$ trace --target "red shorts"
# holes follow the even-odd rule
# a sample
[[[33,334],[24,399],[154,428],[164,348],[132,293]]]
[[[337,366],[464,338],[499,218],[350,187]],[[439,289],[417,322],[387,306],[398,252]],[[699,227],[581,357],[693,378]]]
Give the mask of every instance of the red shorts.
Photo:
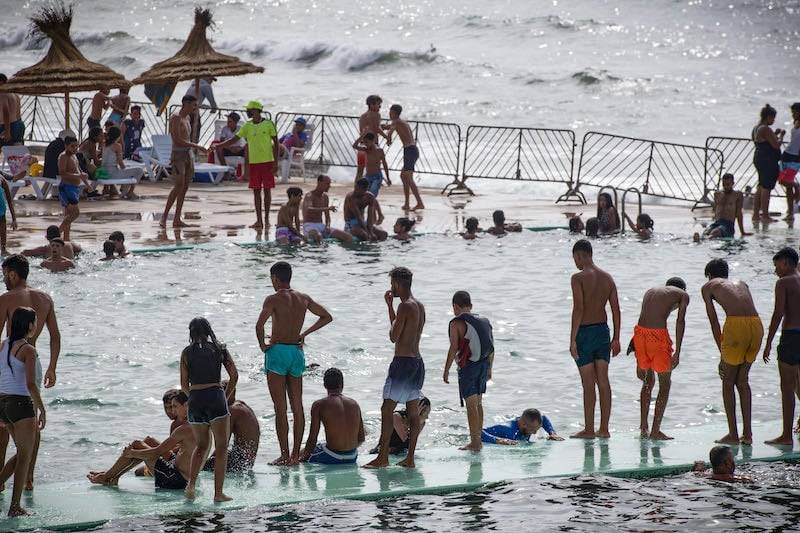
[[[358,151],[357,152],[357,166],[362,168],[366,166],[366,154],[364,151],[360,150]]]
[[[271,189],[275,188],[275,181],[273,169],[273,162],[267,162],[265,163],[249,164],[249,189]]]

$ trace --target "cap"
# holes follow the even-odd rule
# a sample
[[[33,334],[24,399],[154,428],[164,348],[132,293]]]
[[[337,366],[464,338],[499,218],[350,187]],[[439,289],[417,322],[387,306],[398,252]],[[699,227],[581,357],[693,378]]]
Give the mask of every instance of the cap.
[[[61,130],[58,135],[59,138],[64,139],[67,137],[76,137],[76,135],[73,131],[69,129],[64,129],[66,130]]]
[[[263,106],[260,102],[255,100],[251,100],[246,104],[245,109],[248,110],[255,109],[260,111],[263,110]]]
[[[304,126],[306,126],[306,119],[302,117],[299,117],[295,119],[294,122],[300,124]]]

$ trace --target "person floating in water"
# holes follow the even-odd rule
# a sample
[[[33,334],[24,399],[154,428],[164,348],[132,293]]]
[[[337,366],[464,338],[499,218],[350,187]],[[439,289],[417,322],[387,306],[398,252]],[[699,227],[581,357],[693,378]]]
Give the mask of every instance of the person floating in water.
[[[649,289],[644,295],[639,319],[634,331],[632,346],[637,362],[637,377],[643,382],[640,397],[641,420],[640,429],[642,437],[657,440],[667,440],[672,439],[661,431],[661,425],[669,397],[671,385],[671,373],[679,364],[682,344],[685,328],[685,316],[689,301],[685,283],[681,278],[673,277],[666,281],[666,286]],[[667,319],[675,309],[679,309],[676,324],[676,342],[674,354],[672,350],[672,342],[667,329]],[[656,374],[658,375],[659,389],[651,431],[648,421],[649,411]]]
[[[485,428],[481,432],[481,441],[485,443],[508,445],[515,445],[521,442],[526,442],[542,428],[547,434],[548,440],[563,441],[564,439],[558,435],[550,420],[537,409],[530,408],[523,411],[521,416],[505,424],[501,424]]]
[[[286,190],[288,198],[287,203],[280,207],[277,217],[276,240],[279,244],[285,245],[302,243],[306,237],[300,232],[300,205],[303,194],[302,188],[294,187],[290,187]]]
[[[582,238],[573,247],[573,259],[579,272],[573,275],[571,280],[573,301],[570,342],[569,350],[578,368],[582,382],[585,426],[583,430],[573,435],[572,438],[610,438],[609,421],[611,412],[612,394],[607,372],[612,353],[615,357],[620,351],[620,310],[615,282],[609,274],[595,266],[593,260],[591,242]],[[601,417],[599,430],[595,431],[595,407],[596,399],[595,388],[599,392]],[[612,338],[607,323],[606,304],[611,307],[614,330]]]
[[[522,225],[518,223],[506,223],[504,211],[500,210],[495,210],[492,215],[493,221],[493,227],[489,228],[486,232],[497,236],[504,235],[508,232],[522,232]]]
[[[576,215],[569,218],[568,225],[570,233],[575,234],[579,234],[583,232],[585,228],[585,225],[580,215]]]
[[[631,230],[643,239],[648,239],[652,237],[654,226],[654,221],[648,214],[644,213],[639,214],[635,223],[625,212],[625,219]]]
[[[586,237],[590,237],[595,238],[599,236],[600,228],[599,220],[595,217],[590,217],[592,218],[587,219],[585,226],[585,233]]]
[[[741,191],[734,191],[734,176],[729,173],[723,174],[722,183],[723,190],[715,192],[714,197],[714,222],[707,227],[702,235],[709,238],[732,238],[735,234],[735,227],[734,222],[738,223],[741,236],[753,235],[744,231],[743,222],[743,201],[744,197]]]
[[[323,383],[327,393],[326,397],[314,402],[311,409],[311,424],[307,441],[301,460],[319,464],[354,464],[358,456],[358,447],[365,441],[365,432],[360,408],[357,402],[343,394],[343,375],[338,368],[330,368],[324,374]],[[320,425],[325,428],[326,443],[317,443]]]
[[[768,364],[773,340],[779,326],[783,323],[780,341],[777,349],[782,403],[783,427],[781,435],[765,442],[769,444],[793,446],[792,426],[794,418],[795,404],[795,394],[798,384],[798,368],[800,368],[800,272],[798,272],[798,252],[790,247],[784,247],[773,258],[776,274],[779,278],[775,286],[775,304],[763,353],[763,361]]]
[[[469,217],[465,222],[465,232],[461,234],[464,239],[469,240],[475,240],[478,236],[477,234],[479,230],[479,220],[475,217]]]
[[[416,222],[406,217],[401,217],[396,220],[393,230],[395,234],[394,238],[398,240],[405,241],[412,239],[412,235],[410,233]]]
[[[748,483],[753,481],[749,478],[735,475],[736,465],[732,449],[728,446],[724,445],[719,445],[712,448],[709,453],[709,461],[711,465],[712,471],[709,478],[717,481],[730,482],[743,482]],[[695,462],[693,471],[699,474],[705,474],[706,468],[705,462],[701,461]]]
[[[227,380],[223,380],[221,384],[226,393],[228,408],[230,415],[230,435],[234,442],[229,446],[226,472],[240,474],[250,472],[254,465],[260,441],[260,428],[258,420],[254,412],[245,402],[236,399],[236,389],[231,387]],[[215,457],[211,456],[203,467],[203,471],[214,471]]]
[[[410,431],[406,458],[397,464],[409,468],[415,467],[414,457],[418,438],[420,431],[419,403],[425,376],[425,366],[420,353],[419,345],[426,319],[424,306],[412,294],[412,272],[404,267],[396,267],[390,273],[391,287],[384,295],[388,310],[390,326],[389,335],[391,342],[395,344],[395,354],[389,368],[383,391],[383,401],[381,409],[381,438],[379,455],[365,466],[369,468],[380,468],[388,466],[389,444],[393,427],[393,414],[397,403],[405,403],[410,422]],[[393,302],[398,297],[401,301],[395,313]]]
[[[114,242],[109,240],[105,240],[103,244],[103,252],[104,256],[99,261],[109,261],[117,259],[115,252],[116,247]]]
[[[463,291],[458,291],[453,295],[452,302],[454,316],[449,325],[449,334],[450,344],[444,367],[443,381],[449,384],[449,372],[453,362],[457,361],[459,394],[462,407],[466,401],[467,418],[471,442],[459,449],[478,452],[482,449],[481,430],[483,426],[483,416],[482,395],[486,393],[486,384],[491,378],[494,359],[494,343],[491,324],[486,318],[473,313],[470,293]]]
[[[617,233],[620,229],[621,224],[619,216],[613,204],[612,196],[608,193],[600,193],[598,197],[596,218],[598,219],[599,227],[599,233],[606,234]]]
[[[393,428],[389,443],[389,455],[397,455],[405,453],[408,448],[410,433],[410,418],[406,409],[401,409],[393,412]],[[420,435],[426,424],[431,411],[431,403],[429,399],[421,394],[419,401],[419,419]],[[369,454],[378,454],[380,450],[380,442],[370,450]]]
[[[760,349],[764,332],[762,323],[747,284],[740,280],[732,281],[728,280],[729,270],[727,262],[722,259],[715,259],[707,263],[704,274],[709,280],[701,290],[713,336],[721,355],[719,371],[722,382],[722,396],[728,424],[728,434],[716,441],[723,444],[752,444],[751,409],[751,391],[749,383],[749,374],[750,368]],[[736,397],[734,389],[738,390],[743,420],[743,431],[739,439],[736,416]],[[725,324],[721,331],[714,303],[721,305],[726,314]]]
[[[47,227],[45,235],[46,237],[47,243],[37,247],[23,250],[21,254],[27,257],[48,257],[51,253],[50,244],[49,244],[52,239],[61,237],[59,226],[55,225],[51,225]],[[63,256],[69,259],[74,259],[76,254],[82,250],[81,246],[77,243],[73,241],[72,242],[64,240],[65,244],[63,248]]]
[[[266,297],[256,324],[256,336],[264,357],[264,367],[267,374],[267,384],[274,404],[276,432],[280,448],[280,456],[269,464],[275,465],[296,464],[299,460],[305,425],[302,397],[303,374],[306,366],[303,346],[308,335],[324,327],[333,320],[329,312],[309,296],[291,288],[292,267],[286,262],[276,262],[270,269],[270,275],[275,294]],[[293,415],[293,448],[289,455],[288,436],[287,396]],[[307,311],[318,317],[315,323],[303,331],[305,318]],[[272,318],[272,333],[267,344],[265,340],[265,324]]]
[[[60,237],[50,240],[51,256],[41,262],[41,267],[55,273],[65,271],[76,267],[73,261],[64,257],[63,256],[64,241]]]

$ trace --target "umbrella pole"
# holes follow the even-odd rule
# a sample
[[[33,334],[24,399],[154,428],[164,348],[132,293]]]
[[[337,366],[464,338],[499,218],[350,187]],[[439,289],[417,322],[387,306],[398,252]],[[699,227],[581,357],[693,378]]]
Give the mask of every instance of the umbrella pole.
[[[65,129],[69,131],[70,125],[70,107],[69,92],[65,92],[64,102],[65,106]]]
[[[200,95],[200,78],[195,78],[195,95],[198,101],[198,105],[196,113],[193,119],[194,125],[194,130],[196,133],[196,139],[192,140],[199,143],[200,131],[200,111],[199,107]],[[198,149],[195,149],[195,159],[198,154]]]

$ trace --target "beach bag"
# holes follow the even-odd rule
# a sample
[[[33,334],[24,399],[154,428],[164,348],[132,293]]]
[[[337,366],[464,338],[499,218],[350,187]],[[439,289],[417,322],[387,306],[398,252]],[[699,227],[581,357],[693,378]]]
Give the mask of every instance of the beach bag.
[[[111,179],[111,175],[107,168],[101,167],[100,167],[95,170],[94,177],[94,179],[99,180],[104,180]]]

